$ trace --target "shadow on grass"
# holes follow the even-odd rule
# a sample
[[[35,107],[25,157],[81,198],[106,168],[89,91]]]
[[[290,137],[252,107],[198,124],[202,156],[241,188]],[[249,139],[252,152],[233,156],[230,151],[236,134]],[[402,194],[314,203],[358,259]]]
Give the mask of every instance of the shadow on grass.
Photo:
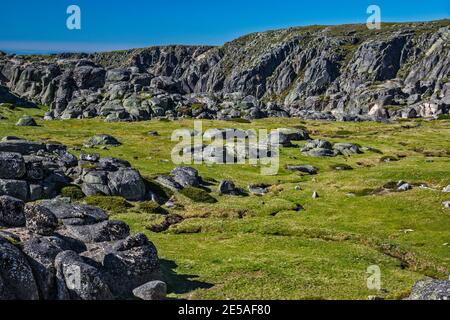
[[[197,275],[179,274],[174,270],[179,266],[173,261],[162,259],[160,260],[163,276],[168,286],[168,293],[181,294],[185,294],[193,291],[199,289],[208,289],[213,287],[213,284],[195,280],[198,276]]]

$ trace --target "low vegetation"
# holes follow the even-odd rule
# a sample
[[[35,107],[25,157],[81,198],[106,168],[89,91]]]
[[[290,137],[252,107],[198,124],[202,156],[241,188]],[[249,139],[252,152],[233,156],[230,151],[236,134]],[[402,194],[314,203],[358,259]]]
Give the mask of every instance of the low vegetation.
[[[277,176],[260,176],[260,167],[249,165],[193,165],[211,184],[211,193],[200,189],[189,189],[180,194],[158,187],[158,192],[177,203],[174,208],[164,208],[167,214],[160,211],[161,207],[152,203],[131,203],[120,198],[102,197],[87,197],[81,200],[108,210],[117,219],[127,222],[134,232],[144,232],[156,244],[172,297],[193,299],[366,299],[370,295],[399,300],[407,295],[416,281],[427,276],[448,279],[450,267],[450,212],[441,205],[450,198],[440,190],[450,184],[449,166],[450,124],[448,120],[418,122],[414,120],[398,123],[331,123],[290,119],[253,120],[251,124],[204,120],[204,129],[232,127],[250,129],[304,126],[317,138],[327,137],[332,142],[349,142],[374,148],[351,157],[313,158],[302,155],[298,148],[281,148],[280,170]],[[1,114],[8,119],[0,121],[0,136],[17,136],[33,140],[53,140],[75,147],[93,135],[100,133],[111,134],[122,142],[120,147],[95,150],[104,157],[111,156],[126,159],[146,177],[152,187],[157,188],[150,178],[171,171],[175,165],[170,160],[170,152],[175,143],[170,140],[172,130],[180,128],[193,129],[192,119],[169,122],[153,121],[134,123],[106,123],[98,119],[86,120],[42,121],[43,110],[15,108],[15,110],[3,109]],[[251,184],[271,185],[266,195],[238,197],[220,196],[217,191],[220,180],[233,180],[237,187],[246,189]],[[414,184],[426,183],[429,188],[417,188],[404,192],[376,192],[380,188],[399,179]],[[367,267],[381,266],[383,291],[368,290],[366,282]],[[286,164],[313,165],[319,169],[319,175],[301,176],[285,169]],[[17,127],[13,124],[25,112],[36,117],[39,127]],[[354,170],[335,170],[336,164],[349,166]],[[142,135],[150,130],[159,132],[159,137]],[[90,151],[82,148],[71,151],[77,154]],[[66,195],[78,193],[73,189],[63,190]],[[321,198],[312,199],[313,192],[317,192]],[[380,150],[386,158],[379,154],[369,150]]]

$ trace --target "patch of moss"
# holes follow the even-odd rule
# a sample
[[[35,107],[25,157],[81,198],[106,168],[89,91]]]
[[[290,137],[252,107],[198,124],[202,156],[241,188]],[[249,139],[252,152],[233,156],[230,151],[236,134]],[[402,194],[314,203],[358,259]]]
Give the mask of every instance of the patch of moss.
[[[85,195],[79,186],[69,186],[61,189],[61,196],[70,198],[73,200],[80,200],[84,198],[85,196]]]
[[[250,124],[251,122],[250,120],[242,118],[233,118],[226,121],[228,121],[233,122],[246,124]]]
[[[204,190],[197,188],[191,187],[187,188],[185,188],[179,192],[194,202],[199,203],[216,203],[218,199],[216,199],[209,194]]]
[[[162,214],[164,215],[168,213],[165,209],[164,209],[157,203],[153,201],[143,201],[145,202],[140,202],[138,205],[138,210],[143,213],[152,214]]]
[[[443,115],[439,115],[438,118],[438,120],[450,120],[450,115],[446,114],[448,115],[441,114]]]
[[[134,206],[121,197],[101,196],[90,196],[83,199],[86,204],[99,207],[108,212],[112,214],[118,214],[128,212],[126,211]]]

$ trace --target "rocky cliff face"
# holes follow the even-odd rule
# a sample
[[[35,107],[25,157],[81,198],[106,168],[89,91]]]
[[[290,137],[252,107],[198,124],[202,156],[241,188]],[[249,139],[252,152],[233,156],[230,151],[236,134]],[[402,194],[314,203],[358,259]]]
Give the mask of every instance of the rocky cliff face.
[[[94,54],[67,54],[51,56],[16,56],[0,55],[0,82],[17,96],[51,108],[46,118],[77,118],[103,116],[109,121],[149,119],[153,117],[189,117],[223,119],[236,117],[257,118],[272,116],[294,116],[335,120],[387,119],[391,117],[430,117],[448,113],[450,108],[450,19],[426,23],[401,23],[383,24],[382,29],[370,31],[364,25],[316,26],[288,29],[251,34],[228,43],[221,47],[193,46],[173,46]]]

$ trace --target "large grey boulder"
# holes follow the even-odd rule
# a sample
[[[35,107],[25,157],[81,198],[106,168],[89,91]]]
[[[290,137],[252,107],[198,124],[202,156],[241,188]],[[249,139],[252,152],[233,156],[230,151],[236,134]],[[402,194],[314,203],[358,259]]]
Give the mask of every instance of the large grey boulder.
[[[113,300],[114,297],[109,288],[100,271],[92,265],[87,263],[85,259],[81,257],[76,253],[72,251],[65,251],[60,253],[56,256],[54,265],[57,271],[56,275],[57,289],[57,300]]]
[[[21,154],[8,152],[0,152],[0,179],[19,179],[23,177],[26,173],[26,169],[24,160]]]
[[[25,205],[24,211],[26,220],[26,225],[27,229],[39,235],[52,235],[58,226],[58,221],[55,215],[47,208],[36,203],[30,203]]]
[[[175,181],[184,187],[198,187],[201,183],[202,181],[197,170],[191,167],[176,167],[171,172]]]
[[[38,288],[31,268],[24,254],[16,247],[3,237],[0,237],[0,290],[0,300],[7,299],[16,300],[39,300],[39,295]]]
[[[101,265],[110,288],[114,295],[121,298],[129,298],[133,296],[133,290],[137,287],[142,285],[150,281],[161,278],[159,261],[157,251],[152,242],[150,242],[144,234],[137,234],[112,244],[103,243],[93,247],[91,251],[87,252],[83,255],[92,259]]]
[[[0,196],[0,226],[13,227],[21,227],[25,226],[24,203],[23,201],[9,196]]]
[[[111,191],[111,195],[120,196],[128,200],[133,201],[137,201],[144,200],[146,196],[146,187],[144,181],[138,171],[128,168],[120,168],[119,170],[112,172],[108,173],[108,186]]]

